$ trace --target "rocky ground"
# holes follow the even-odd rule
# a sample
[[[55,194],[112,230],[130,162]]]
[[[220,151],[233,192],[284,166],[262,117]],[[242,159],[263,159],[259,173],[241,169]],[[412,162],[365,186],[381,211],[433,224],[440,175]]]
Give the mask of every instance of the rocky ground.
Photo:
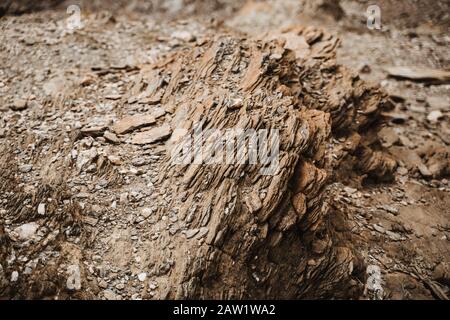
[[[192,212],[202,212],[202,219],[210,220],[206,207],[215,200],[202,197],[202,192],[180,191],[187,176],[167,166],[167,138],[174,132],[169,124],[180,114],[177,106],[190,101],[170,85],[178,70],[205,55],[205,48],[221,34],[232,35],[245,52],[253,39],[266,39],[271,33],[290,32],[289,26],[307,25],[325,29],[340,38],[336,62],[349,68],[363,80],[380,84],[395,107],[377,112],[377,137],[366,136],[373,147],[396,160],[395,172],[386,179],[380,179],[356,167],[355,161],[340,161],[325,192],[328,205],[340,215],[332,216],[336,231],[343,233],[359,255],[365,276],[351,277],[354,287],[364,287],[351,297],[365,299],[448,299],[450,283],[450,190],[449,65],[450,49],[448,3],[439,0],[428,6],[407,1],[379,1],[383,25],[380,31],[367,29],[364,15],[367,4],[363,1],[341,1],[339,8],[326,1],[317,2],[286,0],[282,1],[211,1],[208,5],[190,0],[188,6],[178,6],[179,1],[114,3],[98,2],[81,3],[82,29],[67,29],[66,1],[55,8],[4,16],[0,21],[0,137],[1,147],[0,243],[0,296],[4,298],[60,298],[141,299],[183,298],[197,286],[182,279],[186,269],[197,267],[188,257],[203,256],[199,252],[221,237],[214,234],[214,221],[197,221]],[[191,71],[181,75],[177,81],[194,93],[199,91],[193,77],[202,64],[195,64]],[[334,151],[351,142],[351,134],[333,134],[329,144]],[[278,193],[262,186],[257,206]],[[398,66],[423,68],[416,75],[399,75]],[[264,262],[250,266],[252,278],[260,280]],[[235,92],[226,85],[237,83],[240,68],[220,88]],[[290,297],[320,297],[304,290],[303,294],[289,289]],[[251,195],[251,185],[247,180],[235,188]],[[216,261],[241,266],[238,258],[233,262],[227,256]],[[232,292],[219,297],[247,297],[248,293]],[[230,210],[231,195],[228,203],[216,203],[223,211]],[[290,221],[277,222],[275,227],[290,229]],[[244,56],[242,64],[250,68],[251,54]],[[278,231],[270,234],[269,242],[277,242]],[[213,92],[219,87],[197,81]],[[338,298],[345,295],[336,292],[322,297]],[[156,91],[163,83],[170,95]],[[191,295],[217,296],[203,291]],[[221,185],[219,193],[233,186]],[[227,221],[231,225],[248,221]],[[295,43],[295,50],[302,47],[303,43]],[[214,183],[205,172],[206,182]],[[231,110],[241,108],[232,103]],[[256,231],[264,233],[264,225]]]

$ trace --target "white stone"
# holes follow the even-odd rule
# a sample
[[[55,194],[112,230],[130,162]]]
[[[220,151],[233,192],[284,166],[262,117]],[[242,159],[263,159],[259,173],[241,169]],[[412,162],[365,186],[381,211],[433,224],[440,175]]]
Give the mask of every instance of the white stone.
[[[38,206],[38,214],[41,215],[45,215],[46,211],[46,207],[45,203],[40,203]]]
[[[176,38],[176,39],[189,42],[195,40],[195,36],[191,33],[188,31],[182,30],[180,31],[176,31],[171,34],[172,38]]]
[[[138,276],[138,278],[140,282],[144,282],[146,280],[147,276],[147,275],[144,271],[142,274],[141,272]]]
[[[36,233],[40,225],[35,222],[31,222],[20,226],[14,229],[14,231],[18,236],[20,240],[25,241],[30,240]]]
[[[81,288],[81,278],[80,269],[78,265],[70,265],[67,269],[67,274],[68,272],[69,276],[66,283],[67,289],[74,291],[75,290],[80,290]]]
[[[13,271],[11,275],[11,282],[17,282],[19,275],[20,274],[16,271]]]

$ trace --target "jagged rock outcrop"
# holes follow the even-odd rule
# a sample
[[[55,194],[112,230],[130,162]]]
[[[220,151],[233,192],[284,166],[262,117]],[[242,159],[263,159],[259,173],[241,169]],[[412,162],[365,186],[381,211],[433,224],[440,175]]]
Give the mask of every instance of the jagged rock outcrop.
[[[349,243],[345,243],[345,232],[338,236],[332,222],[339,213],[330,211],[325,200],[327,184],[342,160],[354,157],[360,159],[354,162],[362,171],[379,177],[389,175],[395,167],[394,161],[371,149],[369,137],[382,110],[389,107],[386,97],[379,89],[367,85],[342,67],[336,65],[334,58],[337,39],[321,30],[299,27],[257,40],[247,40],[229,36],[220,36],[199,48],[177,54],[144,72],[151,80],[149,98],[161,97],[162,105],[173,113],[172,128],[185,130],[194,136],[200,122],[202,130],[253,129],[279,130],[279,162],[276,174],[264,175],[262,169],[268,169],[262,164],[223,164],[203,165],[192,163],[195,156],[190,154],[184,165],[176,164],[169,158],[161,176],[173,198],[169,207],[194,230],[207,230],[206,240],[198,246],[194,239],[188,239],[179,245],[191,254],[182,264],[175,267],[173,282],[179,283],[178,290],[169,294],[170,298],[308,298],[347,297],[356,292],[349,289],[360,269],[357,257]],[[179,146],[184,146],[183,135],[174,135],[167,145],[172,152]],[[216,149],[215,157],[224,157],[221,150]],[[333,143],[333,136],[339,137],[341,142]]]
[[[159,287],[151,283],[149,298],[159,299],[170,298],[346,298],[359,296],[363,265],[353,249],[344,214],[334,208],[327,186],[346,174],[366,175],[376,179],[389,177],[397,163],[383,154],[376,135],[381,112],[391,107],[386,95],[375,86],[369,85],[334,61],[338,38],[316,28],[294,27],[282,31],[263,35],[257,39],[225,34],[184,47],[154,64],[141,66],[123,98],[122,119],[106,120],[102,124],[92,123],[73,133],[72,139],[54,138],[46,149],[37,141],[28,160],[32,165],[20,174],[40,170],[41,183],[27,189],[18,183],[17,171],[2,165],[0,175],[8,181],[0,191],[11,192],[1,216],[10,220],[5,234],[0,228],[1,258],[7,260],[16,253],[19,258],[2,268],[9,275],[16,270],[22,271],[18,280],[2,285],[0,292],[6,297],[117,298],[110,285],[99,280],[107,277],[117,291],[125,289],[125,282],[115,282],[120,271],[133,288],[140,288],[141,279],[152,279]],[[40,226],[30,241],[22,243],[14,237],[15,227],[34,221]],[[195,136],[200,129],[204,134],[203,144],[206,160],[196,161]],[[145,115],[125,116],[126,107],[137,104],[147,106]],[[123,168],[127,165],[148,168],[149,174],[133,168],[132,176]],[[229,132],[236,133],[238,128],[244,133],[232,136],[234,143],[228,144],[224,140]],[[45,157],[33,150],[54,151]],[[4,157],[14,157],[14,151],[5,149]],[[37,208],[46,203],[43,215]],[[267,134],[266,139],[255,138],[261,133]],[[257,140],[257,152],[250,147]],[[133,258],[141,267],[131,266]],[[110,269],[115,270],[113,276],[106,276]],[[227,160],[228,151],[235,157]]]

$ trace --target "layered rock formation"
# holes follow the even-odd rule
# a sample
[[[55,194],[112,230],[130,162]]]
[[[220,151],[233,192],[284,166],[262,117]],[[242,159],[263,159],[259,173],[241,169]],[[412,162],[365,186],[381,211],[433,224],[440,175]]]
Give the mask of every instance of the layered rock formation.
[[[279,167],[276,174],[263,174],[268,165],[243,163],[194,164],[195,153],[185,165],[175,164],[167,156],[167,165],[161,174],[161,181],[173,197],[169,206],[194,232],[208,232],[205,241],[198,247],[190,239],[179,244],[190,255],[178,266],[171,279],[178,289],[168,295],[172,298],[310,298],[348,297],[357,292],[349,289],[360,269],[358,259],[344,233],[337,231],[333,223],[341,218],[326,205],[326,187],[342,161],[351,161],[359,172],[386,178],[395,168],[395,162],[371,148],[380,112],[390,106],[380,89],[369,86],[335,63],[336,38],[320,30],[300,27],[269,35],[259,40],[249,40],[228,36],[220,36],[208,43],[189,51],[175,54],[167,60],[142,72],[148,77],[147,97],[153,101],[161,99],[162,105],[173,114],[171,128],[187,130],[193,136],[200,123],[203,130],[254,129],[279,130]],[[172,156],[177,146],[183,146],[183,136],[173,135],[167,145]],[[221,151],[213,156],[225,159]],[[245,147],[251,137],[243,137]]]
[[[147,298],[226,298],[351,298],[359,295],[363,266],[351,244],[343,213],[333,209],[332,196],[327,191],[327,185],[347,174],[357,174],[377,179],[388,178],[397,164],[382,153],[376,135],[380,113],[391,107],[385,95],[379,88],[367,84],[334,61],[338,39],[316,28],[294,27],[253,40],[226,34],[177,51],[156,64],[141,66],[138,77],[124,99],[129,105],[137,102],[152,106],[152,115],[128,117],[109,125],[85,128],[75,134],[69,144],[58,149],[65,157],[58,159],[33,156],[34,165],[42,170],[45,183],[30,191],[17,184],[18,178],[10,167],[2,166],[1,173],[6,182],[1,191],[11,192],[3,215],[18,225],[45,218],[45,226],[37,231],[40,240],[34,245],[33,234],[26,237],[25,242],[20,239],[20,229],[0,231],[2,272],[10,276],[14,269],[30,269],[17,281],[1,281],[3,295],[11,297],[98,297],[105,286],[85,274],[101,275],[104,269],[86,267],[110,259],[126,269],[134,244],[113,235],[108,240],[113,249],[99,258],[87,253],[97,245],[104,245],[95,236],[112,221],[121,219],[129,210],[142,211],[149,224],[139,230],[143,234],[152,234],[144,244],[139,261],[145,261],[148,271],[145,275],[164,285],[164,290]],[[125,203],[120,211],[94,194],[94,187],[82,202],[96,204],[96,210],[109,217],[98,222],[86,216],[76,194],[68,192],[66,181],[81,185],[86,177],[118,195],[126,187],[120,173],[121,161],[97,151],[98,147],[87,138],[102,136],[112,144],[107,150],[119,153],[135,152],[154,157],[158,192],[153,193],[151,201],[159,204],[156,212]],[[280,151],[275,161],[249,161],[251,136],[239,136],[231,149],[237,156],[243,146],[246,150],[239,161],[218,161],[212,164],[196,163],[191,159],[174,160],[188,133],[192,134],[199,127],[209,134],[211,154],[217,157],[223,156],[217,146],[224,136],[214,136],[211,129],[222,133],[232,129],[279,132],[264,148]],[[100,296],[108,298],[114,294],[107,290]],[[4,160],[13,152],[5,149]],[[67,280],[64,269],[72,271]],[[14,258],[26,255],[26,260]],[[58,147],[57,138],[52,145]],[[41,204],[47,202],[43,212]]]

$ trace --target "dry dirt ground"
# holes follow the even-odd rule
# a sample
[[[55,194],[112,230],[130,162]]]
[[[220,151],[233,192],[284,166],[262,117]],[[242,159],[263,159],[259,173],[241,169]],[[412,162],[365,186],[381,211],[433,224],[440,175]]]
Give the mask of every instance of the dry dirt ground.
[[[176,51],[186,50],[206,42],[218,33],[232,33],[250,37],[300,24],[322,27],[340,38],[337,61],[350,68],[363,79],[381,85],[395,105],[395,109],[384,112],[379,148],[392,156],[399,163],[392,180],[382,181],[354,173],[355,169],[345,163],[326,192],[332,199],[332,206],[345,214],[354,245],[367,267],[367,282],[358,299],[447,299],[450,295],[450,113],[450,85],[448,80],[437,83],[429,80],[415,81],[389,76],[388,69],[395,66],[411,66],[443,70],[450,70],[449,1],[376,1],[381,9],[382,29],[373,31],[366,27],[366,1],[342,0],[339,7],[327,1],[284,0],[280,1],[211,1],[207,5],[193,1],[152,1],[113,2],[89,1],[80,3],[82,28],[73,31],[67,28],[67,2],[60,3],[56,8],[8,15],[0,18],[0,190],[0,289],[0,298],[51,298],[158,299],[184,297],[171,284],[169,274],[180,270],[173,266],[183,260],[185,252],[176,248],[169,238],[181,235],[202,243],[209,232],[203,227],[194,229],[166,206],[172,202],[171,188],[158,179],[165,162],[163,145],[141,146],[130,143],[131,135],[112,133],[112,124],[126,115],[151,113],[162,124],[173,111],[161,108],[144,94],[142,66],[154,63]],[[57,274],[66,290],[55,287],[52,279]],[[80,251],[80,242],[87,251]]]

